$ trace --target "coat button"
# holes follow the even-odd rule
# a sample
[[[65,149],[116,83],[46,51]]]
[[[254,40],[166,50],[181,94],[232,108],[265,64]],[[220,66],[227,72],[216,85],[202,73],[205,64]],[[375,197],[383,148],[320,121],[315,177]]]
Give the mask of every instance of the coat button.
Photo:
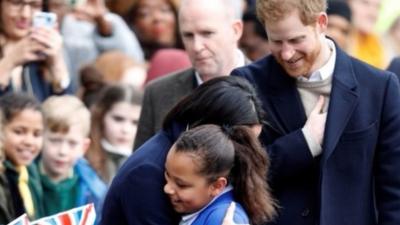
[[[304,210],[303,211],[301,214],[301,216],[306,217],[310,214],[310,210],[308,208]]]

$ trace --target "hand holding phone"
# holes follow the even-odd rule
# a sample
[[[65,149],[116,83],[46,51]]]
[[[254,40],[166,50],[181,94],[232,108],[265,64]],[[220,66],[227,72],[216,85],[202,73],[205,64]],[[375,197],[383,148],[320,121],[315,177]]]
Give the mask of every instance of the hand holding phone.
[[[43,48],[36,53],[40,58],[45,59],[50,57],[51,58],[55,56],[59,51],[62,47],[62,40],[61,36],[57,30],[55,29],[57,25],[57,17],[55,13],[47,12],[36,12],[33,16],[32,21],[33,31],[32,29],[31,37],[34,41],[41,44],[42,47]]]

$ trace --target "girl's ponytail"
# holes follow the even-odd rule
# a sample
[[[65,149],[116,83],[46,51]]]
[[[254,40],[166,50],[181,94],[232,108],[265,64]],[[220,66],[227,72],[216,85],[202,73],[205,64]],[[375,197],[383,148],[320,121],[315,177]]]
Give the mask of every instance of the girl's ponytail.
[[[269,159],[253,131],[247,126],[235,126],[231,127],[227,126],[223,126],[222,129],[227,136],[231,138],[235,151],[235,155],[234,164],[229,177],[231,183],[234,187],[234,197],[243,205],[250,217],[252,224],[261,224],[272,220],[276,213],[275,207],[278,206],[270,193],[270,189],[266,181],[269,165]]]

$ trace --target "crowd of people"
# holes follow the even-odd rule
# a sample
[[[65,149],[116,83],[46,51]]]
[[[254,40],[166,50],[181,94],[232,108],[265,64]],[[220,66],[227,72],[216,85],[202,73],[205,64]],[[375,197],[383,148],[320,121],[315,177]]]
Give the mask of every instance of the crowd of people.
[[[395,15],[384,33],[374,32],[383,0],[67,0],[0,0],[0,224],[6,224],[25,213],[33,220],[90,203],[94,204],[97,216],[95,225],[233,225],[237,224],[316,225],[394,225],[400,222],[400,147],[400,11]],[[34,23],[38,15],[58,18],[51,26]]]

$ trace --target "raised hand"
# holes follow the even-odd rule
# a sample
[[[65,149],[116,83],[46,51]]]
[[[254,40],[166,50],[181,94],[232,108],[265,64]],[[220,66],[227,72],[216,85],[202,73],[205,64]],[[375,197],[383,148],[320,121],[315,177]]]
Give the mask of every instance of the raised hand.
[[[85,4],[79,5],[75,7],[74,11],[74,15],[79,19],[86,20],[91,22],[95,22],[98,18],[103,16],[108,10],[106,6],[105,5],[104,0],[87,0]]]
[[[4,56],[3,60],[7,62],[8,66],[12,69],[16,67],[24,64],[31,61],[43,60],[45,58],[41,55],[37,54],[42,48],[42,47],[39,43],[35,42],[33,42],[31,37],[27,36],[15,43],[8,45],[4,50]]]
[[[112,34],[112,24],[105,19],[105,16],[108,11],[107,7],[105,5],[104,0],[87,0],[87,2],[86,3],[82,5],[78,5],[74,10],[74,15],[77,19],[84,20],[88,21],[95,24],[99,33],[103,36],[108,36]]]
[[[68,75],[67,67],[66,66],[63,55],[63,43],[62,36],[56,28],[36,27],[38,28],[32,28],[32,31],[30,35],[33,43],[40,45],[40,49],[38,51],[38,55],[43,56],[51,76],[50,76],[53,87],[58,90],[62,89],[60,86],[61,81],[67,79]]]
[[[45,60],[47,61],[49,65],[56,63],[59,58],[62,57],[62,49],[63,43],[61,34],[55,29],[54,28],[38,27],[36,28],[32,28],[32,32],[31,32],[30,36],[33,41],[41,46],[39,51],[40,53],[39,55],[45,56]]]
[[[323,138],[325,127],[326,120],[327,116],[327,112],[324,112],[324,110],[325,98],[321,95],[318,100],[318,101],[313,109],[310,114],[306,122],[305,126],[304,126],[312,136],[315,141],[321,145],[322,145]]]

